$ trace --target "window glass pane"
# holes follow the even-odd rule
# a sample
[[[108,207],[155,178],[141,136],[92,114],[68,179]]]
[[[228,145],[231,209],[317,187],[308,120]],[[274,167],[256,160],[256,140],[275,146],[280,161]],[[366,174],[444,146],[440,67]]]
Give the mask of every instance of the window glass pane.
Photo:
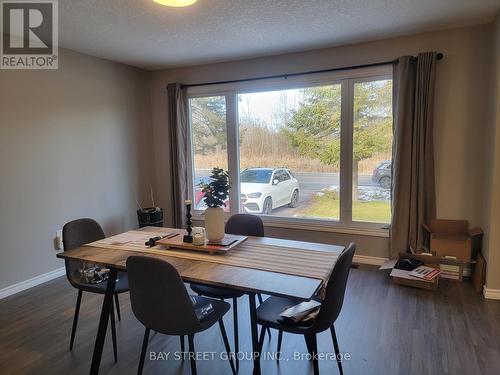
[[[211,96],[213,97],[192,98],[189,100],[190,106],[191,126],[193,157],[194,185],[193,189],[194,195],[194,208],[204,210],[206,206],[203,201],[203,194],[200,187],[200,183],[208,183],[212,168],[219,167],[228,170],[227,145],[226,110],[225,96]],[[225,212],[229,210],[229,202],[226,202]]]
[[[262,213],[284,217],[303,217],[338,220],[340,207],[339,194],[340,140],[341,100],[341,84],[326,86],[264,92],[238,94],[238,104],[240,153],[241,211],[252,213]]]
[[[391,152],[392,148],[392,80],[379,80],[375,81],[354,83],[353,156],[353,184],[352,221],[359,221],[389,223],[391,218],[390,196],[391,192],[392,170]]]

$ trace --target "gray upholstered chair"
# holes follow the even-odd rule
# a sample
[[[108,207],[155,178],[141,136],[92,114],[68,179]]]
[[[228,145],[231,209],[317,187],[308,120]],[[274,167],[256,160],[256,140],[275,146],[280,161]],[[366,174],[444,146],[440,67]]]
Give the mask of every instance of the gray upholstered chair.
[[[307,347],[311,354],[317,353],[317,345],[316,334],[326,330],[330,329],[340,374],[343,374],[342,365],[339,356],[339,348],[334,326],[334,324],[342,308],[348,276],[355,250],[355,244],[351,243],[340,255],[335,265],[327,284],[325,298],[321,304],[320,310],[316,318],[311,322],[306,325],[293,324],[283,321],[280,315],[283,310],[287,307],[295,304],[298,302],[288,298],[274,297],[269,298],[257,308],[257,323],[263,326],[259,342],[259,347],[262,351],[264,327],[272,328],[286,332],[304,335]],[[314,375],[319,374],[319,365],[317,359],[313,356]],[[281,348],[281,336],[280,334],[278,346],[278,353]]]
[[[264,226],[260,217],[249,214],[235,214],[228,219],[225,226],[225,233],[247,236],[264,237]],[[199,295],[201,295],[221,299],[233,299],[234,344],[236,353],[239,350],[238,327],[237,298],[241,297],[243,293],[239,291],[225,288],[192,283],[190,286],[193,291]],[[239,361],[236,357],[236,368],[239,369]],[[262,303],[262,297],[259,293],[258,296],[259,302]],[[181,344],[183,343],[183,339],[181,337]]]
[[[133,312],[138,320],[145,326],[145,331],[138,370],[138,374],[142,373],[146,351],[148,343],[150,330],[167,335],[188,336],[192,375],[196,375],[196,368],[194,342],[194,335],[209,328],[218,321],[233,374],[236,372],[233,362],[229,353],[231,352],[223,322],[223,317],[230,308],[230,304],[226,302],[198,296],[189,296],[182,280],[176,269],[169,263],[160,259],[142,256],[130,256],[126,262],[129,275],[131,304]],[[211,303],[214,311],[200,321],[197,317],[195,308],[206,305]]]
[[[64,251],[75,249],[85,244],[105,238],[104,232],[101,227],[95,220],[87,218],[82,218],[66,223],[63,228],[63,239]],[[77,302],[74,315],[70,344],[70,350],[72,350],[74,342],[78,319],[81,301],[83,292],[87,292],[101,294],[105,294],[106,286],[106,282],[102,282],[97,284],[91,284],[82,282],[78,270],[83,267],[83,262],[65,259],[65,265],[67,278],[71,285],[78,289]],[[128,291],[128,280],[127,273],[119,271],[115,289],[115,302],[118,318],[118,320],[121,320],[119,305],[118,295]],[[114,309],[112,306],[111,313],[111,325],[115,363],[117,360],[116,335]]]

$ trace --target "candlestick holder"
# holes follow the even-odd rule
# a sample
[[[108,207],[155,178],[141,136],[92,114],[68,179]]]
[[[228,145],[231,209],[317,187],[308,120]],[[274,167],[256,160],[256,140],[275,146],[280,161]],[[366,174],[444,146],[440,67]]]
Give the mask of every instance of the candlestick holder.
[[[193,238],[191,234],[192,230],[192,224],[191,217],[192,219],[191,210],[191,204],[187,204],[186,207],[186,216],[187,220],[186,222],[187,226],[186,231],[187,231],[187,235],[184,235],[183,240],[183,242],[190,243],[194,242],[193,241]]]

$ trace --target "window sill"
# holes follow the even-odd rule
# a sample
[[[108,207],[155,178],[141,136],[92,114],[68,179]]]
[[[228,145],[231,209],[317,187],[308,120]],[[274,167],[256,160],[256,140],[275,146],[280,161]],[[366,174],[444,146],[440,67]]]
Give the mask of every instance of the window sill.
[[[265,227],[292,229],[310,231],[325,232],[360,235],[376,237],[389,238],[389,229],[384,228],[385,224],[375,223],[369,223],[365,224],[359,223],[349,226],[343,225],[337,222],[330,222],[323,220],[292,218],[288,218],[268,216],[259,216],[262,218]],[[194,213],[192,219],[195,221],[204,221],[204,215],[200,213]]]

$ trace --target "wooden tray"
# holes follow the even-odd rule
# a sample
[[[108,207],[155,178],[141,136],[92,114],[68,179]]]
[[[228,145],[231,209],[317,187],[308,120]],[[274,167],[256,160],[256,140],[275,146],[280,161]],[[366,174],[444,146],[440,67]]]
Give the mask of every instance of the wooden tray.
[[[180,235],[170,238],[166,238],[156,241],[156,245],[157,244],[163,245],[169,248],[176,249],[181,249],[207,252],[211,254],[218,253],[224,254],[233,248],[237,246],[248,239],[244,236],[226,234],[224,238],[225,240],[230,239],[234,239],[230,244],[225,246],[212,244],[198,245],[194,245],[190,243],[183,242],[183,234],[178,234]]]

